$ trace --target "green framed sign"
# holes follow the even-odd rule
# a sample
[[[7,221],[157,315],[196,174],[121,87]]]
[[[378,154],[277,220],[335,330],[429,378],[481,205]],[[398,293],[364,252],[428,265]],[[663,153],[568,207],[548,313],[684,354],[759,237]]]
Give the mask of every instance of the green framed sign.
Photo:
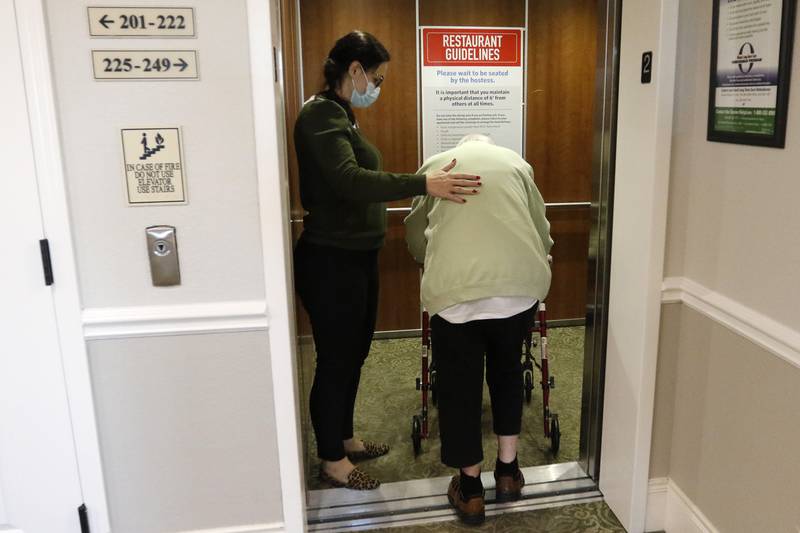
[[[713,0],[713,8],[708,125],[707,140],[712,141],[784,148],[785,140],[796,5],[796,0]]]

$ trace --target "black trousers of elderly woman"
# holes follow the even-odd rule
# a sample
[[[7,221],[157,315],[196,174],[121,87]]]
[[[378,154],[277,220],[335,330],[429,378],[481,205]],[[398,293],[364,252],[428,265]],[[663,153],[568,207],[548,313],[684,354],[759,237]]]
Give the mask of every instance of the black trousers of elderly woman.
[[[437,370],[438,404],[442,462],[455,469],[480,464],[483,460],[481,421],[482,416],[484,369],[491,399],[492,420],[494,433],[499,436],[519,435],[521,429],[523,386],[521,359],[522,344],[528,329],[533,323],[536,306],[509,318],[476,320],[454,325],[436,314],[431,320],[433,354]]]
[[[346,457],[342,441],[353,437],[353,414],[362,366],[369,352],[376,321],[378,297],[378,281],[377,250],[349,250],[310,243],[301,237],[295,250],[295,274],[297,291],[310,318],[316,350],[316,369],[310,397],[310,414],[316,437],[319,459],[337,461]]]

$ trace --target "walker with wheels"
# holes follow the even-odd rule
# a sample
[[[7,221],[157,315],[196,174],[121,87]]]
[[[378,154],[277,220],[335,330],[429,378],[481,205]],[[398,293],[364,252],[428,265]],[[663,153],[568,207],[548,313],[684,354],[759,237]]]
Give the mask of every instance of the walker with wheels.
[[[428,419],[429,409],[428,405],[430,392],[431,402],[436,405],[437,396],[436,391],[436,370],[431,357],[432,352],[430,330],[430,319],[427,311],[423,309],[421,321],[421,334],[422,338],[421,351],[421,377],[416,377],[416,389],[421,391],[421,412],[412,417],[412,427],[411,436],[415,458],[421,451],[421,441],[429,437],[429,424]]]
[[[522,346],[522,354],[523,390],[526,403],[531,404],[534,387],[534,367],[540,370],[541,378],[544,437],[550,439],[551,452],[555,455],[559,452],[561,431],[557,414],[549,410],[550,390],[555,388],[555,378],[550,373],[548,351],[546,309],[545,303],[541,301],[535,314],[534,322],[528,330]],[[437,402],[437,371],[433,355],[430,331],[430,318],[426,310],[422,308],[421,319],[421,375],[416,378],[416,389],[421,391],[421,411],[412,417],[411,436],[415,458],[421,453],[422,440],[429,438],[429,400],[435,406]],[[531,349],[540,347],[540,358],[538,362]]]
[[[536,320],[528,331],[523,344],[523,386],[526,403],[531,403],[534,386],[534,366],[539,369],[541,376],[542,399],[544,434],[546,438],[550,439],[552,454],[557,454],[559,450],[561,433],[557,414],[551,412],[549,404],[550,390],[555,388],[555,378],[549,373],[549,366],[547,332],[546,307],[545,303],[541,302],[538,307]],[[531,349],[535,348],[538,344],[540,348],[540,362],[536,361]],[[534,336],[534,332],[538,333],[538,338]]]

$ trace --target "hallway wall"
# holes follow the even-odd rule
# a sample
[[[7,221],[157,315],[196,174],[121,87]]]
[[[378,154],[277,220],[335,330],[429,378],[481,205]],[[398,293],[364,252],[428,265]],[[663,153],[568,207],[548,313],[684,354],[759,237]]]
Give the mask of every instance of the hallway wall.
[[[275,432],[269,362],[264,355],[268,349],[266,335],[259,332],[101,340],[91,342],[89,350],[106,483],[114,532],[156,532],[256,524],[280,520],[280,483],[277,474],[277,453],[272,449]]]
[[[142,533],[234,527],[265,528],[283,520],[270,366],[258,201],[246,1],[221,2],[210,0],[179,1],[169,5],[195,7],[197,38],[90,38],[85,0],[45,0],[62,143],[100,443],[113,533]],[[126,200],[120,128],[181,127],[188,204],[128,207]],[[152,50],[197,49],[200,81],[95,81],[92,74],[91,49]],[[182,280],[180,287],[154,287],[151,283],[145,242],[145,227],[158,224],[176,225]]]
[[[711,28],[711,4],[706,2],[681,2],[681,9],[678,65],[681,73],[677,80],[665,276],[683,276],[730,297],[799,331],[800,317],[796,303],[800,298],[796,264],[800,264],[800,247],[796,238],[800,233],[800,217],[795,216],[800,188],[797,171],[800,152],[800,49],[795,43],[785,149],[779,149],[710,142],[706,141]]]
[[[800,463],[797,458],[797,444],[800,440],[800,418],[797,413],[800,402],[800,368],[792,365],[690,307],[680,304],[665,304],[663,312],[650,478],[669,477],[719,531],[734,533],[768,532],[794,532],[800,524],[800,508],[797,504],[797,496],[800,492]]]
[[[800,468],[796,452],[800,434],[800,391],[800,316],[797,312],[800,286],[797,282],[797,266],[800,262],[800,222],[796,205],[800,190],[796,164],[800,157],[800,50],[795,49],[785,150],[707,142],[706,138],[711,28],[711,2],[681,2],[665,276],[669,303],[663,305],[650,478],[669,477],[719,530],[728,532],[795,531],[800,525],[796,496],[800,491]]]

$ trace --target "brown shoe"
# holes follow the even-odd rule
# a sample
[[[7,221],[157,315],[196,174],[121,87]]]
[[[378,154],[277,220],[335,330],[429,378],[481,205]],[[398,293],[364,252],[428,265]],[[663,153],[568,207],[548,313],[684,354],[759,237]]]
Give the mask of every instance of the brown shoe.
[[[340,481],[326,473],[320,466],[319,477],[321,481],[337,488],[343,487],[353,490],[372,490],[377,489],[380,485],[380,481],[370,476],[363,471],[356,467],[348,475],[346,484]]]
[[[481,525],[485,520],[484,493],[478,496],[472,496],[467,499],[464,498],[460,488],[460,475],[455,475],[451,480],[448,490],[448,499],[451,505],[455,510],[462,522],[469,525]]]
[[[389,446],[386,444],[378,443],[363,440],[364,450],[351,452],[347,452],[346,455],[351,462],[353,462],[375,458],[385,455],[389,452]]]
[[[520,499],[522,489],[525,484],[525,479],[519,467],[513,475],[499,475],[496,470],[494,474],[496,485],[496,502],[500,503],[516,501]]]

